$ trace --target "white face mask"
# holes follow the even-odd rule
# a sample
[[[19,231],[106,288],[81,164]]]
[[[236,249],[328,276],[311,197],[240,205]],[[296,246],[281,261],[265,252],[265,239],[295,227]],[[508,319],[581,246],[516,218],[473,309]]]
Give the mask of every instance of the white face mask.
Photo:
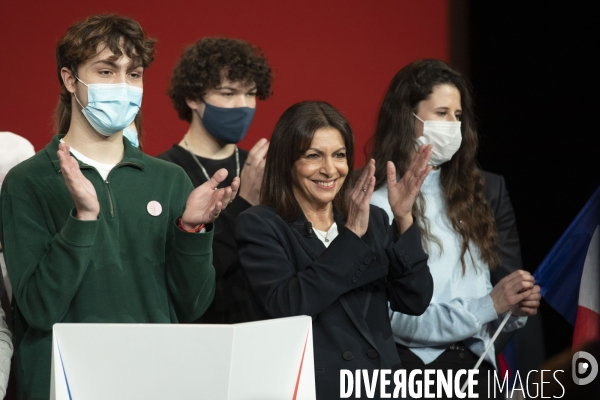
[[[461,130],[461,122],[445,121],[433,121],[429,120],[425,121],[421,120],[417,115],[413,113],[414,116],[424,124],[423,135],[415,140],[415,148],[418,149],[422,144],[426,145],[433,144],[432,153],[429,164],[433,166],[438,166],[450,160],[460,147],[462,139]]]

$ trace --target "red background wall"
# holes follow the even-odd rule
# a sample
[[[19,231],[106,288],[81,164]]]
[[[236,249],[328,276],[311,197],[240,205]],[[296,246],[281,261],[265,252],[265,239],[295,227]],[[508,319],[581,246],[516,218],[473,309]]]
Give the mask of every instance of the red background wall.
[[[179,120],[166,94],[170,74],[184,47],[203,36],[223,36],[244,39],[262,48],[274,71],[274,96],[259,105],[253,124],[241,147],[249,149],[260,137],[269,137],[278,118],[287,107],[301,100],[324,100],[335,106],[349,119],[357,138],[357,166],[364,162],[362,147],[372,132],[378,108],[388,84],[397,70],[411,61],[425,57],[448,59],[448,41],[447,0],[431,0],[426,2],[391,0],[365,1],[331,0],[324,1],[306,0],[292,2],[270,0],[248,1],[159,1],[129,2],[110,0],[88,4],[83,0],[53,1],[1,1],[0,9],[0,131],[8,130],[28,138],[39,151],[52,137],[52,117],[59,91],[54,56],[56,43],[69,25],[91,14],[110,12],[126,15],[138,20],[150,36],[158,39],[155,63],[145,72],[143,111],[145,122],[145,151],[154,156],[180,140],[188,125]]]

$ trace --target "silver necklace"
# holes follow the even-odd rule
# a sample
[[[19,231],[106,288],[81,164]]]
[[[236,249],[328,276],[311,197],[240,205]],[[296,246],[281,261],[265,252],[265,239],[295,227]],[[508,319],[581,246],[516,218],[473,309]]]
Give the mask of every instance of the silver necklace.
[[[330,232],[333,225],[332,223],[332,225],[327,231],[325,235],[322,235],[317,229],[313,228],[313,229],[319,236],[323,237],[324,241],[325,242],[329,242],[328,236]]]
[[[201,163],[196,155],[193,153],[189,144],[184,136],[183,140],[189,153],[190,153],[195,161],[201,169],[203,173],[207,180],[207,181],[210,180],[210,176],[208,174],[206,170]],[[235,147],[236,169],[236,177],[240,177],[240,172],[239,151],[237,146]]]

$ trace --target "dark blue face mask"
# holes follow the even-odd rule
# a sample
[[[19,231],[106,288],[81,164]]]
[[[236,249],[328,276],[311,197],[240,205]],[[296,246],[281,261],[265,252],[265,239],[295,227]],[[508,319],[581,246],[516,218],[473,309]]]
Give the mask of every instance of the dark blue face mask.
[[[205,106],[204,117],[201,117],[197,110],[195,110],[207,131],[216,139],[225,143],[237,143],[243,139],[249,128],[255,112],[255,108],[244,107],[230,108],[223,108],[214,106],[204,102]]]

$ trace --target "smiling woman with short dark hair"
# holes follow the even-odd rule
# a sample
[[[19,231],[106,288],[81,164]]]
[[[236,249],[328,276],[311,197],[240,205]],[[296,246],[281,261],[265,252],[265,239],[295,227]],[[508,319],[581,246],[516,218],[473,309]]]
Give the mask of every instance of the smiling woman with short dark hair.
[[[423,145],[402,182],[390,181],[390,198],[396,222],[391,227],[384,211],[368,204],[375,184],[373,161],[368,164],[353,187],[348,175],[353,165],[354,142],[349,123],[336,109],[324,102],[301,102],[284,111],[275,128],[267,158],[261,196],[261,205],[246,210],[236,219],[236,234],[242,266],[253,292],[270,318],[306,315],[313,317],[313,337],[317,398],[332,399],[340,397],[339,376],[342,369],[371,371],[383,368],[394,370],[401,368],[394,344],[388,313],[388,300],[394,310],[410,314],[422,314],[428,306],[433,289],[426,256],[421,246],[420,236],[410,213],[415,196],[430,168],[425,167],[431,150]]]

